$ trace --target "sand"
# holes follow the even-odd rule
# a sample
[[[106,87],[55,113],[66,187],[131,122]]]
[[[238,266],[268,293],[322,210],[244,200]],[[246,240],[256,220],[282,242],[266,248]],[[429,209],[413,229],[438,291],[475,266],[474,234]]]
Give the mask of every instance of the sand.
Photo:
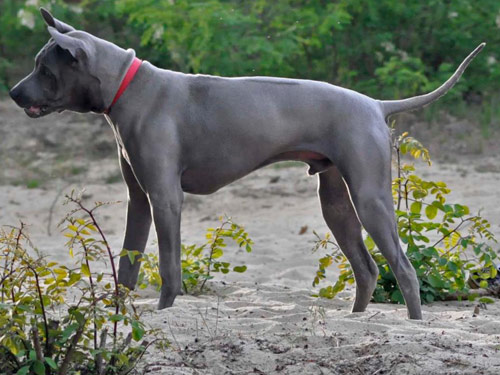
[[[216,225],[218,215],[226,214],[245,227],[255,243],[251,255],[230,246],[226,251],[227,259],[234,264],[244,263],[249,267],[245,273],[218,277],[209,284],[211,291],[203,296],[178,296],[173,308],[156,312],[157,294],[151,290],[141,291],[138,303],[148,324],[164,331],[172,345],[163,351],[151,347],[140,369],[149,374],[496,374],[500,373],[500,302],[480,307],[478,315],[472,316],[477,303],[464,301],[438,302],[423,307],[424,321],[407,320],[405,306],[390,304],[370,304],[364,313],[349,313],[355,290],[350,286],[334,300],[323,300],[312,297],[312,279],[321,253],[311,253],[314,240],[313,229],[321,235],[328,231],[322,219],[316,193],[317,178],[307,176],[306,167],[281,165],[264,168],[210,196],[186,196],[182,220],[182,240],[187,244],[203,242],[205,228]],[[3,169],[0,175],[0,225],[16,224],[21,220],[28,224],[31,237],[40,250],[62,263],[70,260],[57,224],[69,208],[62,205],[64,193],[85,188],[86,201],[122,201],[100,209],[99,218],[114,249],[119,252],[124,224],[126,190],[117,177],[118,171],[113,149],[111,131],[94,118],[71,115],[49,117],[36,122],[27,119],[8,102],[0,101],[0,153]],[[436,163],[431,169],[419,164],[424,177],[446,181],[453,191],[449,200],[468,204],[473,212],[481,211],[482,215],[492,222],[492,231],[500,238],[500,175],[498,155],[488,151],[473,158],[457,157],[450,163]],[[157,251],[152,231],[147,251]],[[337,271],[332,267],[327,280],[334,282]]]

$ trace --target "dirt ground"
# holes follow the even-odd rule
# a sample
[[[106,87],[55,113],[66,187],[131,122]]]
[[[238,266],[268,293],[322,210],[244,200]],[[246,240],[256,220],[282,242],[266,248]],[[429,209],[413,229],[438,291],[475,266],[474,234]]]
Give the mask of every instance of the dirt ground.
[[[306,166],[294,164],[278,164],[262,169],[209,196],[186,195],[182,221],[182,240],[187,244],[203,242],[206,228],[216,226],[218,215],[226,214],[245,227],[255,243],[253,253],[248,254],[231,247],[226,252],[229,261],[248,265],[246,273],[219,277],[211,283],[212,293],[201,296],[180,296],[172,309],[155,311],[157,294],[152,291],[141,292],[140,304],[150,325],[164,330],[173,345],[162,352],[154,348],[145,358],[144,372],[153,374],[500,374],[500,301],[481,309],[478,316],[473,318],[474,302],[439,302],[424,306],[424,320],[419,322],[407,320],[404,305],[371,304],[365,313],[349,313],[355,289],[349,288],[333,301],[313,299],[311,283],[321,253],[310,254],[314,241],[313,230],[322,235],[327,232],[316,195],[317,178],[308,176]],[[28,224],[32,240],[40,250],[62,263],[70,260],[57,224],[69,208],[62,205],[65,195],[73,189],[85,189],[85,201],[121,201],[101,209],[99,217],[114,249],[119,253],[124,223],[126,191],[120,177],[111,130],[100,117],[64,113],[32,121],[8,100],[0,100],[0,225],[16,225],[21,220]],[[444,181],[452,190],[450,200],[469,205],[472,212],[479,212],[492,223],[492,231],[500,238],[500,145],[493,135],[486,139],[473,124],[443,116],[443,124],[428,125],[411,116],[407,118],[411,132],[426,144],[437,160],[431,168],[419,163],[417,167],[425,178]],[[147,251],[156,251],[153,231]],[[332,269],[328,280],[334,281],[337,272]]]

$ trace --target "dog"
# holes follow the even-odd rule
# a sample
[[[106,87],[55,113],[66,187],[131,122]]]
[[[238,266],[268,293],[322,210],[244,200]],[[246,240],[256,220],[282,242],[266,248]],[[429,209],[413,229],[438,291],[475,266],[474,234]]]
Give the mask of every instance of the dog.
[[[418,280],[414,269],[400,246],[391,191],[391,139],[387,121],[389,115],[420,108],[436,100],[453,87],[469,64],[485,45],[481,44],[465,59],[448,81],[431,93],[402,100],[376,100],[354,91],[319,81],[265,77],[224,78],[215,76],[186,74],[157,68],[148,62],[137,59],[133,50],[126,50],[56,19],[45,9],[40,10],[52,37],[36,56],[34,70],[10,91],[10,97],[33,119],[58,111],[92,112],[105,115],[116,137],[121,170],[128,189],[128,203],[124,249],[144,251],[152,221],[155,225],[159,244],[159,267],[162,281],[158,309],[170,307],[181,292],[180,222],[183,193],[209,194],[263,166],[282,160],[299,160],[309,165],[309,175],[319,175],[319,197],[324,218],[353,269],[356,282],[356,294],[352,312],[360,312],[366,309],[376,285],[379,270],[363,243],[362,226],[370,234],[395,274],[406,303],[409,319],[422,319]],[[137,281],[140,264],[122,256],[119,265],[119,283],[133,290]]]

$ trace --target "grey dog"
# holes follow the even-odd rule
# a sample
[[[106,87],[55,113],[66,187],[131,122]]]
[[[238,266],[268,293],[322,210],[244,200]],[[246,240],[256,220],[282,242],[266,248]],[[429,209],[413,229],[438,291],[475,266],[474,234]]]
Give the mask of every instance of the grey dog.
[[[418,282],[415,271],[402,249],[398,237],[391,188],[391,138],[386,121],[389,115],[420,108],[444,95],[457,81],[467,66],[483,47],[484,42],[468,56],[449,80],[432,93],[403,100],[380,101],[347,89],[317,81],[263,77],[222,78],[213,76],[185,74],[157,68],[144,60],[121,98],[111,105],[124,78],[136,58],[133,50],[125,50],[109,42],[74,28],[54,18],[48,11],[40,9],[52,37],[36,56],[34,70],[10,91],[10,96],[31,117],[36,118],[57,111],[93,112],[105,115],[116,137],[122,174],[128,188],[128,208],[124,248],[143,252],[152,221],[155,225],[159,244],[159,268],[163,284],[158,305],[160,309],[171,306],[181,289],[180,242],[180,222],[183,193],[209,194],[263,166],[282,160],[299,160],[309,165],[309,174],[319,174],[319,197],[324,218],[353,268],[357,285],[353,312],[364,311],[374,291],[378,274],[377,267],[363,243],[361,225],[367,230],[388,262],[398,281],[411,319],[422,319]],[[119,282],[131,289],[136,285],[140,264],[122,256],[119,269]]]

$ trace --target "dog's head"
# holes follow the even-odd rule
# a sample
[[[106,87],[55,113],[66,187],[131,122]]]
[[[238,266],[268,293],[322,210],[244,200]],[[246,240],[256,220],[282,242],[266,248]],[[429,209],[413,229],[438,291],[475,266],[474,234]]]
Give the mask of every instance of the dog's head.
[[[36,56],[34,70],[10,90],[9,94],[16,104],[23,108],[27,115],[33,118],[37,118],[56,111],[70,110],[78,112],[101,112],[105,110],[105,106],[99,80],[92,70],[91,57],[95,55],[95,37],[82,31],[77,31],[71,26],[56,19],[46,10],[42,8],[41,13],[48,27],[48,31],[52,37]]]

